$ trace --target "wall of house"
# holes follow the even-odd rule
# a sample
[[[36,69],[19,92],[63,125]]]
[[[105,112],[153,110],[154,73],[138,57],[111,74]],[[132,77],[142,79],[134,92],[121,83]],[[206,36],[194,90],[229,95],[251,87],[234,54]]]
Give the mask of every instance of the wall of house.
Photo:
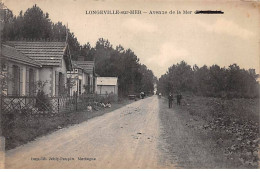
[[[70,93],[71,97],[74,93],[75,92],[79,90],[79,80],[81,80],[81,94],[85,92],[85,90],[83,86],[84,85],[86,81],[85,77],[86,75],[87,74],[83,73],[76,72],[74,69],[73,73],[67,73],[67,78],[69,78],[73,79],[75,84],[73,86],[71,89]]]
[[[18,63],[10,61],[5,61],[5,62],[7,66],[7,78],[8,78],[6,94],[11,95],[12,95],[13,89],[13,84],[11,80],[13,76],[13,65],[14,65],[18,66],[20,71],[19,72],[20,76],[19,77],[19,95],[22,96],[28,96],[28,92],[26,90],[28,86],[28,82],[26,78],[27,77],[27,71],[29,71],[29,69],[33,69],[34,71],[34,77],[35,84],[38,80],[39,82],[39,69],[35,67],[30,66],[25,64]]]
[[[93,75],[91,74],[89,74],[90,81],[89,86],[90,84],[90,91],[91,93],[94,92],[93,87]]]
[[[87,74],[83,72],[82,77],[82,93],[83,93],[87,90],[84,89],[84,85],[87,85]]]
[[[55,86],[56,82],[55,72],[62,72],[60,73],[64,74],[64,78],[63,78],[65,83],[64,84],[66,88],[67,75],[67,71],[66,66],[64,59],[62,59],[61,67],[47,67],[43,66],[39,71],[38,73],[39,79],[40,80],[44,82],[47,81],[47,83],[45,85],[44,90],[45,94],[48,94],[50,96],[55,96],[56,94]]]
[[[83,79],[83,75],[81,74],[79,74],[78,78],[79,76],[79,78],[77,86],[78,86],[78,90],[81,89],[81,95],[83,92],[83,81],[82,83]],[[81,85],[79,85],[79,80],[81,80]],[[79,88],[80,87],[82,88]]]
[[[49,96],[53,96],[53,77],[54,79],[53,74],[53,68],[51,67],[44,67],[40,69],[38,73],[39,73],[39,75],[40,81],[44,82],[46,81],[45,85],[43,90],[45,94],[48,94]]]
[[[39,69],[37,69],[35,73],[36,75],[36,81],[39,81]]]
[[[96,89],[96,93],[99,94],[111,94],[109,93],[113,92],[113,94],[117,94],[117,86],[105,85],[97,85]]]
[[[69,78],[73,80],[70,82],[73,82],[73,85],[70,89],[70,96],[73,96],[73,93],[77,91],[77,89],[76,84],[77,86],[76,81],[76,76],[79,74],[75,73],[74,72],[76,71],[73,71],[73,73],[67,73],[67,78]]]
[[[67,71],[65,61],[66,60],[62,59],[61,67],[54,67],[53,69],[56,71],[61,72],[65,74],[67,74]]]
[[[66,87],[67,75],[67,71],[65,62],[64,57],[62,60],[61,67],[53,67],[53,78],[52,82],[53,86],[52,88],[53,92],[53,96],[57,95],[56,94],[55,85],[56,80],[55,82],[55,71],[58,72],[62,72],[60,73],[64,74],[64,78],[63,78],[65,83],[65,87]]]
[[[79,88],[78,80],[76,78],[80,79],[81,81],[81,93],[83,93],[87,91],[84,89],[84,85],[86,85],[87,87],[88,83],[90,86],[90,91],[92,94],[93,90],[93,76],[92,74],[88,74],[83,72],[81,73],[77,71],[81,70],[79,68],[76,72],[75,70],[75,68],[72,72],[68,72],[67,74],[67,78],[70,78],[75,79],[75,85],[71,88],[70,95],[72,96],[74,91],[75,92],[80,89]],[[90,78],[90,82],[89,84],[88,82],[88,77]]]

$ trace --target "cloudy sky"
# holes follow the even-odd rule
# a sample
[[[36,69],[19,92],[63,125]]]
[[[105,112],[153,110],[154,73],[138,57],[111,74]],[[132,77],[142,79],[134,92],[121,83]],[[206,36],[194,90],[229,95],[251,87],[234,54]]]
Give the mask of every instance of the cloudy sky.
[[[217,64],[223,67],[227,67],[231,64],[236,63],[240,66],[247,69],[255,68],[259,74],[259,51],[260,5],[259,3],[232,1],[233,2],[209,1],[199,1],[193,2],[189,1],[151,0],[132,0],[130,1],[122,0],[25,0],[2,0],[7,7],[13,11],[16,16],[20,10],[24,11],[36,4],[45,12],[49,13],[50,17],[53,22],[61,21],[65,24],[68,23],[70,30],[74,32],[80,43],[83,44],[89,42],[93,47],[97,40],[102,37],[109,40],[114,47],[120,44],[125,48],[131,48],[136,54],[142,63],[152,70],[158,78],[165,73],[170,66],[184,60],[191,65],[197,64],[199,66]],[[92,15],[86,14],[86,10],[141,10],[146,13],[139,15],[122,14],[118,15]],[[194,14],[194,10],[221,10],[225,13],[222,15],[202,15]],[[172,11],[180,10],[182,14],[171,14],[161,15],[149,14],[150,11]],[[192,11],[192,14],[183,14],[183,10]]]

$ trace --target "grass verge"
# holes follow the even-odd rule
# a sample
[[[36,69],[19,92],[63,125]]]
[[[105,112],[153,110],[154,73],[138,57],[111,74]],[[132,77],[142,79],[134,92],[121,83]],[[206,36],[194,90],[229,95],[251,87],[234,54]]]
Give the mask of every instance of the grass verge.
[[[241,98],[237,99],[227,99],[215,98],[203,97],[184,95],[181,108],[188,111],[191,119],[194,120],[200,121],[202,122],[198,125],[191,124],[191,128],[199,130],[203,130],[207,132],[208,138],[203,139],[211,139],[215,144],[214,146],[221,149],[225,155],[226,159],[235,162],[239,167],[244,168],[258,168],[259,154],[259,99],[245,99]]]

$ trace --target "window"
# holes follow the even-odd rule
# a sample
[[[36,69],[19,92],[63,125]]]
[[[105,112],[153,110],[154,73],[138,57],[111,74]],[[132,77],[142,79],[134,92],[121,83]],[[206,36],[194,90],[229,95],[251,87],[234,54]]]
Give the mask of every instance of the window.
[[[81,80],[79,78],[79,95],[81,95]]]
[[[58,88],[58,92],[56,94],[60,96],[61,95],[66,94],[65,89],[65,77],[63,73],[61,72],[59,72],[58,75],[58,77],[56,81],[58,82],[58,86],[57,84]]]
[[[35,85],[34,77],[34,73],[33,69],[29,69],[29,95],[32,96],[34,95],[35,91],[35,86],[34,83]]]
[[[88,78],[88,87],[87,92],[90,93],[90,76],[86,77]]]
[[[2,65],[2,71],[7,71],[7,66],[5,62],[3,62]]]
[[[63,73],[59,72],[59,78],[58,76],[59,82],[58,80],[59,84],[59,91],[58,92],[60,96],[62,92],[62,74]]]
[[[19,93],[20,87],[19,89],[20,83],[19,85],[20,77],[20,70],[18,66],[14,65],[13,66],[13,76],[12,80],[13,80],[12,82],[13,86],[13,90],[12,94],[15,95],[19,95]]]

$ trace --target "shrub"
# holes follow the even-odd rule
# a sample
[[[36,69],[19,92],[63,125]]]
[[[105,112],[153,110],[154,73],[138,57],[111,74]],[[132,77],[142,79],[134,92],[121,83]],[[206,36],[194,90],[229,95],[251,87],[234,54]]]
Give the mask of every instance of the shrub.
[[[51,107],[51,103],[47,95],[46,96],[43,90],[39,90],[37,93],[36,98],[36,102],[35,107],[38,108],[39,111],[42,111],[51,110],[52,106]]]

